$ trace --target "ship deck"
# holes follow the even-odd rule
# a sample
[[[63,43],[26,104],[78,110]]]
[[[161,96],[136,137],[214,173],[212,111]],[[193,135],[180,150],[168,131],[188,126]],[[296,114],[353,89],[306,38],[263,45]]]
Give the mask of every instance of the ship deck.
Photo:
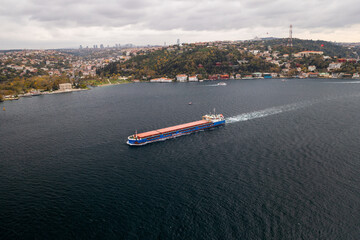
[[[178,125],[160,129],[150,131],[138,134],[137,133],[137,137],[141,138],[145,138],[150,137],[156,135],[163,134],[179,130],[186,128],[189,128],[205,124],[210,122],[206,120],[200,120],[198,121],[192,122]]]

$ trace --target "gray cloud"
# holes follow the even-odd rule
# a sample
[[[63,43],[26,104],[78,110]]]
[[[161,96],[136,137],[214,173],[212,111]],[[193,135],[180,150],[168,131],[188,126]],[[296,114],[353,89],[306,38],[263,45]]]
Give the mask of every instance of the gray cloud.
[[[150,30],[163,32],[177,30],[194,32],[205,31],[233,31],[260,28],[265,29],[286,28],[291,22],[297,29],[317,30],[322,29],[326,31],[347,27],[360,23],[360,5],[354,0],[271,0],[153,0],[110,0],[106,1],[94,0],[16,0],[2,0],[0,7],[0,19],[2,23],[0,31],[8,30],[8,25],[12,26],[13,31],[23,31],[34,32],[35,27],[37,32],[46,31],[52,36],[66,30],[73,31],[77,28],[103,28],[131,28],[134,35],[136,31],[140,34],[142,30]],[[16,34],[12,32],[8,35]]]
[[[162,30],[178,29],[195,30],[239,29],[254,26],[278,27],[291,22],[300,27],[308,28],[321,27],[340,27],[352,24],[360,21],[360,5],[353,0],[336,1],[332,0],[304,0],[300,1],[288,0],[244,0],[240,1],[226,0],[191,1],[187,0],[164,1],[160,0],[122,0],[118,1],[114,0],[103,1],[93,0],[54,0],[50,1],[40,0],[29,0],[11,1],[5,0],[0,11],[2,15],[11,19],[15,18],[33,20],[51,27],[68,26],[105,26],[120,27],[132,24],[137,24],[151,29]]]

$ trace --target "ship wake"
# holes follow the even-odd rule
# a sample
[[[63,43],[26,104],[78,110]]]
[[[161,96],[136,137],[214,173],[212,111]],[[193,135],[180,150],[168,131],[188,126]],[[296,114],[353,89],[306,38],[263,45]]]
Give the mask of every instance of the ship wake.
[[[360,81],[345,81],[341,82],[325,82],[323,83],[337,84],[360,84]]]
[[[230,117],[226,119],[226,123],[232,123],[246,121],[254,119],[261,118],[278,114],[286,112],[293,111],[298,109],[303,108],[312,104],[312,102],[299,102],[301,103],[297,103],[280,106],[268,108],[266,109],[252,112],[240,114],[240,115]]]
[[[357,98],[360,97],[360,96],[360,95],[359,93],[347,95],[337,96],[333,96],[326,98],[320,99],[316,99],[309,101],[304,101],[296,103],[285,105],[273,107],[262,110],[246,113],[245,113],[235,116],[230,117],[226,119],[226,123],[232,123],[246,121],[254,119],[261,118],[278,114],[286,112],[293,111],[303,108],[326,101],[331,101],[341,99],[353,98]]]

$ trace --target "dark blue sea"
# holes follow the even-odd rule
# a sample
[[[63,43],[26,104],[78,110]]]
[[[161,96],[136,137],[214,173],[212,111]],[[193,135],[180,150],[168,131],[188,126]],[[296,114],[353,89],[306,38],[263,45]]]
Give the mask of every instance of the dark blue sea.
[[[0,239],[234,239],[360,239],[360,81],[307,79],[229,80],[226,86],[217,86],[215,82],[187,83],[138,83],[95,88],[88,91],[34,97],[0,103]],[[140,147],[129,147],[126,143],[127,137],[137,131],[142,132],[197,120],[214,109],[227,117],[227,124],[222,127]]]

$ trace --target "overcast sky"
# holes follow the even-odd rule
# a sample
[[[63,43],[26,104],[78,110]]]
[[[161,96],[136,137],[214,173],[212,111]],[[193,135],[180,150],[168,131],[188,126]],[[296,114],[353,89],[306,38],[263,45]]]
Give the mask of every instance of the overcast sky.
[[[310,39],[317,39],[346,42],[360,42],[360,3],[355,0],[100,0],[0,0],[0,49],[29,48],[58,48],[86,46],[101,45],[108,45],[132,43],[137,45],[158,44],[175,44],[178,38],[183,42],[190,42],[224,40],[240,40],[251,39],[255,37],[288,37],[289,25],[293,24],[293,36],[297,38]]]

